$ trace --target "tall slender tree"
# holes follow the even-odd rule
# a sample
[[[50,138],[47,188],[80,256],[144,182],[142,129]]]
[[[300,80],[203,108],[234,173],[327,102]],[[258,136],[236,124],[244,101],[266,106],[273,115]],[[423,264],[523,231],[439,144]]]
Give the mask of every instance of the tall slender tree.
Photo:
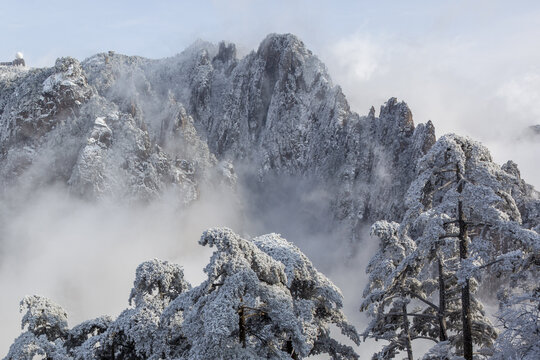
[[[372,226],[371,233],[380,239],[379,250],[368,264],[367,269],[369,280],[364,292],[364,299],[359,310],[366,311],[373,319],[363,334],[364,339],[372,337],[378,340],[382,339],[388,341],[387,345],[373,357],[384,359],[391,359],[400,351],[407,351],[408,359],[412,360],[413,356],[411,335],[407,307],[410,300],[409,294],[416,285],[408,281],[411,277],[403,277],[404,272],[400,267],[403,261],[415,248],[415,244],[409,237],[398,237],[397,232],[399,224],[385,221],[379,221]]]
[[[441,138],[417,164],[417,178],[411,185],[406,198],[407,211],[397,231],[398,242],[408,238],[412,238],[415,246],[395,267],[391,280],[412,278],[428,290],[420,294],[409,287],[404,289],[408,297],[423,306],[422,315],[432,315],[431,321],[426,321],[415,314],[409,331],[435,338],[438,332],[438,341],[447,344],[455,353],[469,360],[476,354],[488,354],[496,337],[496,330],[486,317],[481,303],[475,294],[480,280],[488,268],[500,274],[516,271],[520,264],[518,253],[530,253],[538,236],[536,232],[523,227],[519,210],[511,195],[511,182],[507,173],[491,162],[489,152],[481,144],[453,135],[448,135]],[[402,280],[399,284],[402,288],[406,281]]]
[[[468,360],[472,360],[474,352],[474,344],[478,344],[480,353],[484,352],[482,347],[491,347],[496,334],[493,327],[485,318],[481,305],[475,295],[478,283],[487,268],[503,273],[516,270],[519,262],[515,251],[529,253],[532,249],[531,245],[539,234],[522,226],[520,211],[511,194],[512,189],[510,175],[492,162],[488,150],[480,144],[468,139],[453,135],[448,135],[441,138],[419,163],[417,180],[412,184],[407,197],[408,210],[403,221],[403,230],[417,238],[438,243],[433,231],[439,234],[439,239],[447,243],[458,242],[448,248],[455,250],[457,245],[459,257],[447,252],[447,267],[455,276],[461,299],[460,340],[455,344],[459,354]],[[441,221],[433,222],[426,228],[423,217],[442,217],[446,218]],[[510,268],[504,268],[503,263],[515,264]]]

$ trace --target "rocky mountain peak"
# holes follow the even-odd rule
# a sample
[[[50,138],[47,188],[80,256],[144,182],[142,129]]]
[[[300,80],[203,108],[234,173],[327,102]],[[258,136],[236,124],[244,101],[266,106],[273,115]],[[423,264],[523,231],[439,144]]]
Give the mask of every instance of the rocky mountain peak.
[[[502,170],[503,170],[509,174],[513,175],[514,176],[518,179],[520,180],[521,179],[521,175],[517,164],[511,160],[509,160],[502,166]]]
[[[408,136],[412,135],[415,127],[413,119],[412,113],[407,104],[404,101],[398,102],[396,98],[392,96],[380,109],[380,113],[379,118],[382,119],[388,123],[388,127],[393,128],[397,128],[404,136]]]
[[[55,66],[51,69],[37,69],[22,76],[18,77],[16,81],[5,84],[6,88],[2,95],[2,105],[0,128],[0,146],[6,150],[12,143],[16,146],[22,143],[30,143],[38,140],[52,130],[60,123],[77,116],[82,105],[92,97],[93,91],[87,82],[86,77],[78,61],[72,58],[62,58],[57,60]]]
[[[305,47],[304,43],[299,38],[292,34],[277,34],[273,33],[268,35],[261,43],[258,48],[257,53],[259,56],[271,62],[271,59],[279,58],[292,52],[297,54],[301,54],[309,52],[311,54]]]
[[[217,55],[213,58],[213,62],[218,61],[225,64],[226,63],[237,60],[237,52],[236,45],[232,43],[230,43],[220,42],[219,47],[219,49]]]
[[[0,76],[0,143],[3,149],[0,161],[0,174],[6,183],[20,182],[24,177],[53,179],[65,183],[73,193],[85,196],[152,199],[173,188],[181,202],[188,203],[197,198],[202,184],[218,182],[234,188],[237,177],[256,193],[263,193],[275,179],[292,178],[304,185],[301,191],[311,191],[310,186],[316,183],[328,193],[327,211],[337,222],[354,231],[360,224],[380,219],[399,220],[403,213],[403,197],[417,174],[414,166],[436,142],[435,129],[431,122],[415,126],[412,113],[406,103],[391,97],[382,107],[377,118],[373,107],[367,116],[360,116],[352,111],[342,90],[333,84],[323,63],[295,35],[270,34],[255,51],[238,60],[235,44],[198,42],[173,58],[153,60],[111,52],[94,55],[81,63],[71,58],[58,59],[54,67]],[[48,169],[40,176],[36,167]],[[521,194],[531,193],[521,184]]]

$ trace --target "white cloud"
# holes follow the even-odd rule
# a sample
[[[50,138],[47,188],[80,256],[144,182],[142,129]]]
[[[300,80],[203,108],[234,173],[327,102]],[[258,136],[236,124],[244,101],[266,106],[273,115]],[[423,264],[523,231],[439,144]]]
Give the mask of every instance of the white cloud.
[[[378,70],[380,71],[380,63],[381,49],[378,48],[369,37],[360,35],[346,38],[340,40],[332,46],[330,50],[335,62],[337,71],[354,77],[356,81],[362,81],[369,80],[373,73]]]
[[[531,125],[536,124],[540,124],[540,74],[538,73],[529,72],[517,77],[510,79],[497,89],[496,95],[500,97],[504,102],[509,112],[518,116],[527,124]]]
[[[500,39],[500,43],[486,42],[482,36],[467,36],[459,35],[448,37],[425,35],[411,40],[396,33],[376,36],[368,33],[359,33],[343,38],[319,54],[328,67],[335,83],[341,86],[353,109],[361,115],[366,115],[372,104],[377,108],[391,96],[406,101],[412,110],[416,124],[432,119],[438,136],[451,132],[466,135],[488,144],[492,151],[496,162],[501,163],[511,159],[518,163],[525,179],[537,187],[540,182],[540,172],[533,154],[539,150],[539,143],[530,142],[525,146],[515,146],[518,139],[529,125],[540,123],[540,76],[533,66],[535,54],[540,55],[540,51],[532,51],[529,58],[509,58],[506,52],[515,50],[516,56],[522,52],[523,44],[515,44],[513,40]]]

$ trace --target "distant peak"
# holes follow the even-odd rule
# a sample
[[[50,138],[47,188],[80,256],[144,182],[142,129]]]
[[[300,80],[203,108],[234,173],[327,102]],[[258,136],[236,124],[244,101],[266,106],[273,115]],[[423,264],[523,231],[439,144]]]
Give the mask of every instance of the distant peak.
[[[55,68],[59,71],[64,71],[73,65],[77,66],[81,65],[77,59],[70,57],[61,57],[56,60],[55,64]]]
[[[203,51],[205,51],[209,53],[213,53],[217,50],[216,45],[216,44],[200,39],[196,39],[192,44],[182,51],[182,53],[199,53]]]
[[[396,119],[400,127],[406,130],[406,132],[411,133],[414,129],[414,123],[412,113],[408,106],[404,101],[398,102],[396,97],[392,97],[382,106],[381,106],[379,118]]]
[[[374,106],[371,106],[371,107],[369,111],[369,115],[368,115],[370,118],[374,118],[375,116],[375,110]]]
[[[224,63],[225,63],[231,60],[235,60],[237,57],[237,52],[236,45],[233,43],[227,43],[223,41],[219,43],[219,46],[218,53],[214,58],[214,60],[218,60]]]
[[[286,48],[294,49],[292,48],[301,49],[305,49],[304,43],[296,36],[292,34],[280,34],[272,33],[267,36],[261,43],[259,47],[257,52],[261,55],[279,49],[288,49]]]
[[[517,164],[511,160],[509,160],[501,167],[503,171],[514,176],[518,179],[521,179],[521,175]]]

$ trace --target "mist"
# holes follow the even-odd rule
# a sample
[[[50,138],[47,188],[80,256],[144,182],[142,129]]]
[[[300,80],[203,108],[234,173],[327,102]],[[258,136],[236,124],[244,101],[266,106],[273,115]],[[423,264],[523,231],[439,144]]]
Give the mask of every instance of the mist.
[[[260,182],[246,172],[241,177],[235,192],[230,187],[204,186],[200,192],[200,198],[186,207],[177,203],[178,197],[166,192],[159,198],[146,203],[138,203],[106,200],[85,200],[70,194],[65,186],[46,186],[30,191],[28,186],[6,192],[0,207],[2,230],[0,234],[0,283],[4,294],[0,300],[0,322],[0,353],[6,354],[9,346],[20,331],[21,314],[17,312],[21,299],[27,295],[36,294],[48,297],[67,310],[70,328],[83,321],[103,315],[115,317],[128,306],[128,299],[138,263],[154,258],[171,261],[182,266],[187,280],[195,286],[205,279],[203,271],[213,249],[199,246],[198,240],[203,231],[211,227],[225,226],[248,238],[271,232],[280,233],[301,248],[320,271],[326,275],[342,289],[344,295],[345,312],[360,332],[368,320],[358,310],[366,280],[364,266],[378,246],[378,241],[369,240],[369,225],[360,231],[358,244],[351,243],[347,230],[338,228],[330,212],[330,190],[303,177],[268,178]],[[358,351],[371,354],[377,347],[377,343],[367,346],[363,345]]]
[[[234,198],[231,194],[219,190],[202,192],[201,198],[187,209],[179,207],[174,201],[175,197],[164,194],[162,198],[147,204],[113,203],[109,201],[85,201],[74,197],[63,187],[41,188],[34,193],[31,200],[23,203],[12,196],[1,204],[2,230],[0,234],[0,282],[2,289],[0,321],[0,353],[7,354],[8,347],[20,332],[21,315],[18,311],[19,303],[25,295],[38,294],[48,297],[62,306],[68,313],[70,327],[83,321],[103,315],[117,316],[122,310],[128,307],[128,299],[135,275],[135,269],[141,262],[155,258],[171,261],[182,265],[187,279],[193,284],[199,284],[204,278],[203,270],[213,250],[199,246],[198,240],[204,230],[211,227],[224,226],[240,231],[242,220]]]
[[[495,161],[500,165],[511,159],[519,165],[522,177],[536,188],[540,187],[540,173],[537,156],[540,150],[539,137],[531,134],[530,127],[540,123],[540,69],[537,64],[540,58],[540,52],[533,50],[536,37],[530,33],[539,34],[539,28],[533,28],[527,37],[517,39],[511,35],[488,27],[482,32],[447,38],[433,35],[423,38],[407,39],[397,34],[373,35],[360,32],[343,38],[321,51],[320,56],[327,65],[334,81],[342,87],[353,109],[361,114],[366,114],[373,104],[376,109],[392,95],[407,102],[414,116],[415,123],[424,123],[432,119],[438,137],[449,132],[468,136],[487,145],[491,151]],[[506,22],[514,24],[517,18],[509,17]]]
[[[540,184],[540,175],[534,154],[540,151],[538,139],[523,142],[519,136],[528,126],[540,123],[540,79],[540,48],[536,45],[540,34],[538,23],[540,7],[536,1],[513,3],[502,1],[462,1],[442,2],[414,1],[406,3],[376,4],[365,2],[344,2],[339,6],[319,1],[278,2],[248,1],[240,0],[199,4],[150,4],[143,2],[113,3],[97,1],[93,6],[71,6],[67,2],[59,0],[51,7],[50,3],[36,4],[29,10],[14,2],[6,4],[0,18],[0,32],[10,34],[0,50],[2,61],[10,61],[17,50],[24,52],[30,66],[52,66],[56,58],[69,55],[81,59],[109,50],[152,58],[164,58],[178,53],[199,38],[216,43],[225,40],[239,44],[239,56],[254,50],[268,33],[293,33],[300,37],[313,52],[325,62],[335,83],[342,87],[353,109],[361,115],[366,114],[372,105],[377,108],[392,96],[408,102],[417,123],[432,120],[439,136],[451,132],[472,137],[489,145],[496,161],[501,164],[511,159],[518,163],[524,179],[538,188]],[[51,39],[62,38],[62,42],[43,42],[36,34],[47,33]]]
[[[353,110],[364,116],[373,104],[376,109],[393,95],[407,102],[414,115],[415,124],[433,120],[438,137],[449,132],[467,135],[486,144],[499,165],[511,159],[518,163],[522,177],[536,188],[540,188],[539,138],[528,134],[527,127],[540,123],[540,51],[537,43],[540,33],[537,23],[540,7],[534,2],[508,5],[500,1],[453,2],[442,5],[416,3],[369,6],[358,1],[339,6],[318,2],[273,3],[234,1],[194,6],[108,3],[73,9],[71,3],[33,4],[33,13],[11,1],[0,15],[0,31],[7,34],[0,61],[11,61],[15,51],[23,51],[30,66],[51,66],[58,57],[68,55],[83,59],[98,52],[112,50],[122,53],[157,58],[174,56],[199,38],[214,42],[226,40],[239,44],[239,57],[253,50],[268,33],[295,33],[326,64],[335,85],[341,86]],[[377,241],[370,239],[367,225],[358,232],[361,249],[350,243],[346,234],[331,221],[328,206],[333,192],[324,185],[292,177],[261,183],[241,179],[235,194],[226,189],[207,187],[201,190],[199,199],[188,207],[179,206],[167,192],[146,204],[116,203],[107,200],[87,201],[73,196],[62,186],[46,186],[34,190],[9,188],[0,200],[0,308],[0,354],[5,354],[13,340],[20,332],[19,302],[25,295],[36,294],[47,296],[65,308],[69,315],[70,326],[101,315],[115,316],[126,308],[137,265],[146,260],[159,258],[183,265],[187,280],[196,285],[204,278],[203,269],[212,251],[197,244],[202,231],[214,226],[226,226],[247,237],[275,231],[298,245],[320,270],[343,290],[345,302],[345,313],[361,333],[367,321],[358,310],[365,282],[364,266],[378,246]],[[361,355],[371,355],[379,344],[367,344],[357,349]],[[46,33],[52,41],[43,41],[42,33]]]

